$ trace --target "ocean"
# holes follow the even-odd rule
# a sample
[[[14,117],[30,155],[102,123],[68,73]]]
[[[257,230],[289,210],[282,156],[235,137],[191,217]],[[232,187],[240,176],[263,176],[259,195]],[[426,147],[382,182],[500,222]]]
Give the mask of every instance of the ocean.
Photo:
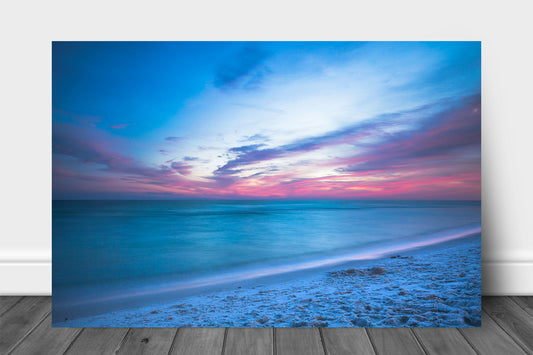
[[[232,200],[60,201],[52,202],[53,212],[53,303],[55,319],[63,318],[65,314],[77,316],[106,312],[126,306],[163,300],[164,296],[189,295],[206,287],[215,288],[230,284],[251,283],[260,278],[298,277],[298,273],[355,259],[369,259],[399,251],[481,232],[481,205],[479,201],[341,201]]]

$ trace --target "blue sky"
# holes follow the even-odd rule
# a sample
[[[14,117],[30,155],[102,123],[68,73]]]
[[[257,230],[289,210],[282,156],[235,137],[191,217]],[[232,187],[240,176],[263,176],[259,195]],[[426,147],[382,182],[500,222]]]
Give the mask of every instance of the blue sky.
[[[75,42],[53,42],[53,198],[441,198],[480,199],[481,42]]]

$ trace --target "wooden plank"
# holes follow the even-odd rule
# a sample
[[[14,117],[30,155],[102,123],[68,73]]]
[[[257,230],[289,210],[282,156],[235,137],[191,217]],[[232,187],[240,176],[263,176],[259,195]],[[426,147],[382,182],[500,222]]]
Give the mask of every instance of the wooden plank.
[[[7,311],[0,317],[0,328],[2,331],[2,335],[0,338],[0,354],[7,353],[45,318],[51,311],[51,306],[50,297],[25,297]]]
[[[394,354],[402,355],[404,354],[413,355],[417,354],[424,355],[425,353],[418,343],[418,341],[410,330],[406,328],[369,328],[367,330],[370,338],[373,344],[377,354],[385,354],[383,355]]]
[[[128,328],[85,328],[82,332],[72,344],[65,354],[72,355],[81,354],[86,355],[114,354],[118,351],[128,331]]]
[[[81,331],[81,328],[52,328],[51,320],[52,320],[51,314],[49,314],[42,323],[29,334],[13,351],[10,355],[54,355],[64,353],[72,342]]]
[[[246,355],[250,354],[265,355],[273,355],[273,329],[269,328],[229,328],[227,334],[225,350],[225,354],[232,355]]]
[[[223,346],[225,329],[223,328],[180,328],[171,349],[170,354],[175,355],[201,354],[206,355],[221,355]]]
[[[522,296],[518,297],[514,296],[515,297],[511,297],[511,299],[527,312],[529,315],[533,316],[533,296]]]
[[[456,328],[416,328],[414,331],[421,344],[429,354],[445,354],[468,355],[476,355],[476,352]]]
[[[321,330],[323,337],[325,349],[328,355],[363,354],[375,354],[368,335],[364,329],[360,328],[325,328]]]
[[[286,354],[295,355],[324,355],[325,353],[322,344],[319,332],[317,328],[279,328],[274,329],[275,337],[276,355],[282,355]]]
[[[120,348],[118,353],[121,354],[131,355],[138,354],[151,354],[155,355],[160,354],[168,354],[177,331],[175,328],[135,328],[130,330],[123,344]]]
[[[325,349],[328,355],[343,354],[373,354],[373,346],[377,354],[423,354],[421,343],[429,354],[473,354],[474,349],[483,354],[516,354],[533,353],[533,297],[485,297],[482,328],[465,328],[458,330],[451,328],[415,329],[420,345],[410,329],[389,329],[375,328],[366,330],[350,328],[326,328],[321,330],[324,348],[317,328],[289,328],[275,329],[275,335],[269,328],[249,329],[228,328],[225,346],[225,354],[272,354],[274,346],[278,354],[324,354]],[[25,354],[78,354],[113,354],[118,350],[123,354],[187,354],[221,354],[224,341],[224,328],[180,329],[176,337],[176,330],[163,328],[151,329],[132,329],[124,340],[127,328],[111,329],[88,328],[82,331],[76,328],[51,328],[50,297],[0,297],[0,328],[2,332],[0,339],[0,353]]]
[[[527,353],[533,353],[533,318],[523,309],[510,299],[507,297],[485,297],[483,300],[483,309],[495,320],[498,325],[504,329],[506,333],[510,335]]]
[[[0,316],[7,311],[17,303],[23,297],[17,296],[9,297],[5,296],[1,296],[3,297],[0,297]]]
[[[525,352],[494,322],[486,312],[482,312],[482,327],[478,328],[463,328],[459,330],[472,346],[476,349],[478,353],[486,355],[517,354],[525,354]]]

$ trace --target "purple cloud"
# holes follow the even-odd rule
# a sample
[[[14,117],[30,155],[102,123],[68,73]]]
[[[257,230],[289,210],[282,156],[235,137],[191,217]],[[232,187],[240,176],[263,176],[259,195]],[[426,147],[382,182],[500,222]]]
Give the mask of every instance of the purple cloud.
[[[168,141],[174,142],[178,142],[183,138],[179,137],[171,136],[170,137],[166,137],[165,140]]]
[[[239,154],[252,152],[257,150],[262,147],[266,145],[264,144],[254,144],[252,145],[248,145],[237,147],[230,148],[228,151],[232,153],[239,153]]]
[[[423,106],[414,110],[392,114],[386,114],[323,135],[302,139],[295,142],[274,148],[261,149],[265,144],[256,144],[230,148],[227,152],[238,153],[237,157],[229,161],[213,173],[218,176],[235,174],[243,171],[242,167],[248,165],[289,155],[312,151],[326,146],[347,143],[357,145],[367,150],[365,154],[352,158],[356,163],[340,169],[341,172],[391,168],[409,159],[428,157],[440,158],[444,155],[468,145],[479,147],[480,138],[480,95],[475,95],[453,102],[445,101]],[[417,118],[416,128],[393,134],[387,133],[387,129],[403,124],[412,123],[413,117]],[[363,143],[361,139],[369,136],[378,137],[378,141],[370,144]],[[443,111],[442,106],[453,107]]]
[[[355,158],[356,162],[339,170],[343,172],[360,172],[414,168],[418,166],[424,166],[433,165],[438,168],[447,159],[458,159],[465,155],[471,155],[470,160],[479,161],[481,136],[481,118],[480,111],[481,99],[479,95],[475,95],[464,100],[461,104],[432,116],[428,116],[417,130],[404,131],[391,136],[379,144],[367,146],[367,151]],[[479,164],[475,164],[477,169]]]
[[[167,179],[173,173],[169,170],[145,166],[119,151],[119,144],[113,144],[111,138],[103,135],[102,131],[74,126],[65,124],[55,124],[53,128],[52,137],[52,153],[58,155],[68,156],[86,165],[99,165],[98,170],[107,172],[125,174],[131,174],[147,178],[160,179]]]
[[[179,174],[184,175],[189,175],[193,166],[185,164],[186,163],[180,162],[172,162],[171,164],[171,168],[178,172]]]
[[[110,128],[118,130],[124,129],[128,127],[130,125],[128,124],[119,124],[115,125],[111,125]]]
[[[95,128],[97,123],[103,122],[100,117],[89,115],[84,115],[71,112],[59,109],[53,108],[52,113],[54,118],[59,117],[70,122],[78,124],[83,126]]]

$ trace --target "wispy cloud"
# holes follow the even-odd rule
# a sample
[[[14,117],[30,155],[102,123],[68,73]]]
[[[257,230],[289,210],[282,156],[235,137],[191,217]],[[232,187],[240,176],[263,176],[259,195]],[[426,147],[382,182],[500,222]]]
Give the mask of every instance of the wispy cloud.
[[[417,129],[404,131],[390,136],[376,144],[366,147],[366,152],[354,158],[355,163],[340,170],[345,172],[350,171],[357,172],[363,171],[386,170],[390,171],[395,169],[411,167],[416,168],[418,164],[424,164],[428,161],[436,165],[442,164],[444,159],[460,156],[470,152],[480,153],[481,132],[480,95],[475,95],[466,99],[457,106],[427,117],[423,119]],[[472,159],[476,160],[480,157],[476,154]]]
[[[238,185],[241,179],[264,177],[265,172],[257,172],[245,178],[239,178],[235,175],[244,176],[248,169],[252,174],[254,164],[290,156],[294,159],[300,154],[342,144],[349,144],[359,148],[353,150],[359,152],[351,156],[305,163],[314,167],[328,166],[335,167],[333,176],[309,179],[283,174],[276,183],[278,193],[289,195],[318,192],[324,190],[330,195],[351,193],[368,196],[402,195],[400,188],[416,190],[426,184],[438,185],[439,182],[463,182],[465,187],[469,181],[479,182],[480,159],[480,95],[474,95],[461,100],[448,100],[425,106],[415,110],[378,117],[319,136],[311,137],[273,148],[263,148],[263,145],[252,145],[229,148],[229,152],[238,153],[236,157],[217,169],[213,175],[226,178],[233,177],[232,183]],[[411,122],[410,128],[394,133],[387,133],[389,129]],[[425,179],[423,184],[413,176],[413,171]],[[446,190],[441,186],[432,190],[433,195]],[[368,142],[366,137],[372,137],[374,141]],[[269,171],[267,175],[271,176],[276,171]]]
[[[242,154],[245,153],[249,153],[257,151],[260,148],[266,145],[264,144],[251,144],[253,145],[248,145],[236,147],[233,147],[229,149],[229,152],[234,153]]]
[[[178,172],[179,174],[184,175],[190,175],[191,171],[191,170],[193,167],[192,165],[188,165],[182,162],[172,162],[171,164],[171,168]]]
[[[235,168],[267,160],[275,159],[284,156],[307,152],[329,146],[350,143],[356,143],[360,139],[380,132],[389,127],[394,127],[402,123],[409,122],[414,114],[419,115],[425,111],[430,111],[435,105],[428,105],[406,112],[402,112],[391,114],[382,115],[330,132],[317,136],[304,138],[281,146],[272,148],[263,148],[266,144],[256,144],[230,148],[228,151],[232,153],[238,153],[236,158],[228,161],[225,165],[219,168],[215,173],[219,175],[229,172],[234,172]]]
[[[58,117],[64,120],[80,125],[90,127],[96,127],[98,123],[102,123],[102,118],[97,116],[91,115],[81,114],[55,108],[53,108],[52,113],[53,117]]]
[[[119,151],[119,147],[112,148],[113,144],[112,140],[101,130],[87,129],[67,124],[58,124],[54,126],[52,137],[52,150],[53,154],[67,156],[72,158],[76,161],[87,166],[93,166],[96,171],[106,172],[112,174],[119,174],[134,175],[147,178],[160,179],[167,179],[171,173],[169,170],[150,167]]]
[[[217,68],[214,82],[215,86],[223,89],[234,88],[238,86],[242,87],[251,88],[259,85],[261,78],[265,70],[263,67],[263,71],[259,70],[260,64],[268,57],[268,53],[257,45],[247,45],[231,58]]]
[[[266,142],[270,141],[270,138],[268,136],[261,134],[258,133],[250,136],[246,136],[244,137],[244,141],[248,141],[252,142],[259,141]]]
[[[178,142],[182,140],[182,137],[170,136],[165,138],[166,141],[174,142]]]
[[[118,130],[125,129],[130,125],[128,124],[118,124],[116,125],[111,125],[110,128]]]

